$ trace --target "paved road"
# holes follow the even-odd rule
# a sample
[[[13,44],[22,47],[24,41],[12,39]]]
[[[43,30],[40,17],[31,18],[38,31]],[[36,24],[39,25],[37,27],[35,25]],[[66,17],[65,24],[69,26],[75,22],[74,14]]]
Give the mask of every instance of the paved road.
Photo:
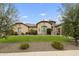
[[[68,50],[66,51],[46,51],[34,52],[26,52],[14,53],[0,53],[0,56],[79,56],[79,50]]]

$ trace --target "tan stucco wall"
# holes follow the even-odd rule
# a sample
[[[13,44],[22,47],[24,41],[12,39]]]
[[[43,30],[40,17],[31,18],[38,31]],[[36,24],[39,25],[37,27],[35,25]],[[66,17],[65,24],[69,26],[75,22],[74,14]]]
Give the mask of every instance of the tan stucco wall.
[[[55,28],[56,24],[57,23],[52,23],[52,25],[50,25],[54,28],[51,29],[53,29],[51,33],[51,35],[56,35],[56,26]]]
[[[27,26],[23,24],[17,24],[13,26],[14,33],[15,32],[17,32],[19,27],[21,28],[21,33],[17,33],[19,34],[24,33],[24,35],[27,31],[28,33],[28,26]]]
[[[47,22],[41,22],[36,25],[37,26],[31,27],[26,26],[28,25],[22,24],[15,24],[13,27],[14,32],[17,32],[19,27],[21,28],[21,32],[17,33],[19,34],[23,34],[22,33],[26,34],[26,32],[28,32],[32,29],[37,30],[37,34],[48,34],[41,31],[41,29],[42,26],[47,26],[47,28],[51,28],[52,30],[51,35],[57,35],[58,31],[58,28],[60,28],[60,35],[62,35],[62,26],[60,25],[61,26],[56,26],[56,23],[53,23],[51,24]]]
[[[56,34],[57,34],[59,27],[60,29],[60,35],[62,35],[62,26],[57,26],[56,29]]]
[[[51,28],[51,24],[50,24],[46,22],[44,22],[46,23],[42,22],[38,24],[37,27],[37,33],[39,34],[43,34],[41,31],[41,27],[43,26],[47,26],[47,28]]]

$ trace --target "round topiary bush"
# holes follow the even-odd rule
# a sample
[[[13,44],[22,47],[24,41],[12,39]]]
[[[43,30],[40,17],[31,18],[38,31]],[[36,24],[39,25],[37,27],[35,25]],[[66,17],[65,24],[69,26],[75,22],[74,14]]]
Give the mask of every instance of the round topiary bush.
[[[54,47],[55,49],[62,50],[64,49],[64,45],[59,42],[55,42],[57,41],[54,42],[51,44],[53,48]]]
[[[20,49],[24,49],[22,50],[29,48],[29,44],[28,43],[24,43],[20,45]]]

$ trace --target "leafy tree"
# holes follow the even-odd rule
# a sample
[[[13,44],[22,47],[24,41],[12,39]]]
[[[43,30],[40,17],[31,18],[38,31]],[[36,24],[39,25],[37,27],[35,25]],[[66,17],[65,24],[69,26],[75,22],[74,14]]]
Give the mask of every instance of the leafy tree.
[[[79,31],[79,4],[62,4],[63,8],[62,11],[62,15],[63,29],[63,34],[66,35],[71,36],[75,39],[76,47],[78,45]]]
[[[0,34],[3,34],[8,35],[9,31],[13,30],[12,29],[12,24],[14,23],[17,18],[17,11],[14,6],[14,4],[2,3],[0,3]]]
[[[37,35],[37,31],[33,29],[32,29],[29,31],[31,35]]]

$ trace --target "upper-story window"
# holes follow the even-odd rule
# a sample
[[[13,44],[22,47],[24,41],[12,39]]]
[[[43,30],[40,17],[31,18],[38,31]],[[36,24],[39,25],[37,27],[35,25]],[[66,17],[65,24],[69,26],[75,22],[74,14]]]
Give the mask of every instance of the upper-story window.
[[[53,32],[53,26],[51,26],[52,30]]]
[[[52,27],[53,29],[53,26]]]

